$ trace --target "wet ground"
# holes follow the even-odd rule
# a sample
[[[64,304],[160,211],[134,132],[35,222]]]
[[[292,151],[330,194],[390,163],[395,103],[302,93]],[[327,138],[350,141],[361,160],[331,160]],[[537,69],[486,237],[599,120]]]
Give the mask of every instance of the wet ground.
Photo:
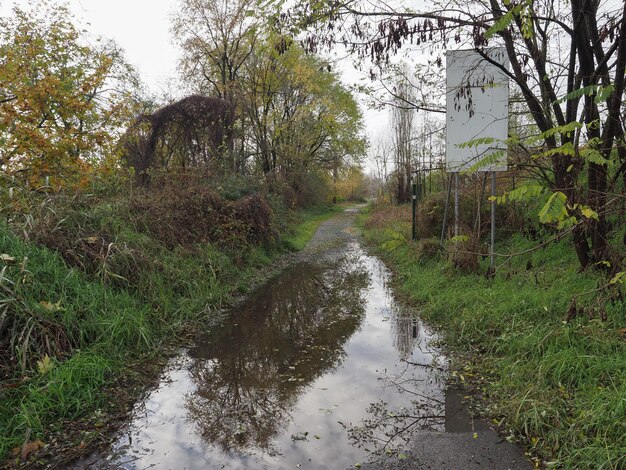
[[[435,346],[436,337],[413,311],[396,302],[388,285],[389,273],[379,260],[363,251],[353,226],[356,210],[350,210],[324,223],[294,264],[254,293],[243,305],[212,320],[192,345],[171,362],[158,387],[135,410],[132,421],[120,433],[109,451],[78,462],[74,468],[263,469],[425,468],[440,469],[531,469],[521,450],[498,437],[483,422],[470,418],[458,393],[446,387],[446,359]]]

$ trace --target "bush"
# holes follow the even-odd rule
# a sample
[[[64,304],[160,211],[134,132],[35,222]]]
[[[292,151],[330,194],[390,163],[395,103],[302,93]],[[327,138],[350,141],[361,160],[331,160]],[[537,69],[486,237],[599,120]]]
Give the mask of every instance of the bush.
[[[156,239],[170,248],[210,242],[231,249],[239,249],[254,245],[269,245],[276,239],[276,231],[274,227],[272,209],[266,200],[258,193],[233,201],[226,200],[214,190],[204,185],[183,186],[171,185],[156,189],[147,190],[132,200],[130,205],[132,214],[140,220],[146,230]]]
[[[417,242],[416,249],[419,257],[425,259],[436,259],[442,254],[443,250],[443,246],[438,239],[434,238],[429,238],[425,239],[421,239]]]
[[[455,240],[451,240],[447,246],[448,259],[456,269],[464,273],[476,273],[479,267],[478,256],[479,256],[478,243],[474,237],[460,236]]]

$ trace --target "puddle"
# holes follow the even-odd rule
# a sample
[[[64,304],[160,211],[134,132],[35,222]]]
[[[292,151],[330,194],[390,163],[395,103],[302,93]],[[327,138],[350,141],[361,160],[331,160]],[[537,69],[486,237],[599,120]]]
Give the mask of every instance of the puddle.
[[[402,451],[406,437],[417,431],[466,432],[476,426],[466,414],[457,394],[445,391],[445,360],[433,346],[435,336],[415,315],[395,302],[388,286],[389,273],[379,260],[366,254],[354,240],[338,259],[299,264],[289,269],[252,295],[246,303],[214,323],[195,345],[172,362],[159,387],[135,410],[133,421],[119,435],[110,453],[83,461],[80,467],[146,468],[307,469],[347,468],[393,448]]]

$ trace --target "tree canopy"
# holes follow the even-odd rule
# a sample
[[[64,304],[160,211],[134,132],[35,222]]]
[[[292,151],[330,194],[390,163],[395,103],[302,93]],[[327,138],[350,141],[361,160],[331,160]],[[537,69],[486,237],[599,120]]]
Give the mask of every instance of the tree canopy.
[[[114,154],[115,144],[123,125],[132,114],[133,104],[132,95],[138,85],[134,71],[125,62],[121,51],[113,42],[103,41],[90,45],[73,21],[66,7],[44,3],[29,11],[14,7],[12,16],[0,20],[0,168],[8,174],[23,175],[35,185],[41,185],[45,176],[56,186],[76,184],[92,163],[100,162]]]

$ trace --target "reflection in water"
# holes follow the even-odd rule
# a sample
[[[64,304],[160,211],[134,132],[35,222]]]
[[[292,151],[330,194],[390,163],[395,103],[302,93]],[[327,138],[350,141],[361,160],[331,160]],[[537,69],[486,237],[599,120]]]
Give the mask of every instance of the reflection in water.
[[[399,367],[388,373],[384,373],[381,378],[384,387],[393,389],[399,394],[410,397],[410,405],[396,406],[381,400],[371,404],[366,411],[366,417],[358,424],[347,429],[352,445],[368,448],[373,457],[379,457],[403,450],[403,446],[409,443],[416,431],[447,431],[447,391],[440,386],[439,381],[441,368],[435,363],[419,363],[403,360],[404,367]],[[423,368],[424,374],[416,374],[416,369]],[[405,322],[405,326],[411,325]]]
[[[447,404],[436,353],[431,347],[432,335],[416,317],[395,302],[388,287],[389,275],[380,261],[365,254],[357,243],[351,243],[338,261],[297,265],[267,284],[197,341],[198,345],[177,359],[159,386],[137,410],[133,422],[119,437],[108,456],[92,456],[89,463],[78,468],[108,468],[109,464],[124,468],[160,468],[289,469],[298,468],[311,469],[346,468],[370,458],[368,452],[386,448],[386,441],[402,442],[403,430],[425,429],[442,431],[449,426],[442,417]]]
[[[409,358],[419,338],[419,324],[414,312],[396,305],[394,309],[395,311],[392,320],[391,328],[394,346],[398,352],[399,358],[403,360]]]
[[[344,343],[357,329],[365,314],[364,292],[370,281],[367,271],[354,257],[346,257],[328,266],[309,264],[300,265],[287,271],[260,290],[241,308],[232,312],[229,318],[200,341],[202,345],[188,352],[195,360],[190,367],[190,374],[197,389],[185,398],[190,420],[194,422],[205,440],[220,447],[225,451],[245,451],[255,447],[276,454],[270,443],[280,429],[284,429],[289,412],[302,390],[321,375],[336,368],[345,356]]]

